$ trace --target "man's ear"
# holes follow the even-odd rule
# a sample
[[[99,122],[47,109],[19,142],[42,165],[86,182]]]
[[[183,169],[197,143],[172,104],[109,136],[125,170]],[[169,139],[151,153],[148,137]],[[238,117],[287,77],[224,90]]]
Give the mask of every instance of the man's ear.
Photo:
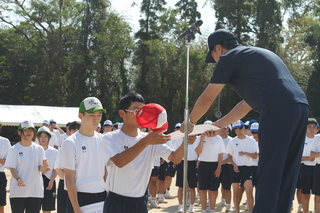
[[[78,113],[79,120],[80,119],[82,119],[84,115],[82,114],[84,113]]]

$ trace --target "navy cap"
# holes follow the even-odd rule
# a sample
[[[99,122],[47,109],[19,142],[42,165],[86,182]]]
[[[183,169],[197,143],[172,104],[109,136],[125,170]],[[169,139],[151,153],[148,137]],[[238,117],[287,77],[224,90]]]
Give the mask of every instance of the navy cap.
[[[221,42],[225,40],[235,40],[238,38],[229,30],[224,29],[221,29],[217,30],[208,36],[208,53],[205,62],[208,63],[216,63],[216,62],[212,56],[211,53],[213,47]]]

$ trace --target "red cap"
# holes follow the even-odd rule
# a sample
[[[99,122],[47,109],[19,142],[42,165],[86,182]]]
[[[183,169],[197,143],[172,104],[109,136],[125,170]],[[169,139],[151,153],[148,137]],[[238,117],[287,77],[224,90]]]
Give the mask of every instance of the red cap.
[[[167,115],[166,111],[161,105],[154,103],[150,103],[145,105],[139,109],[138,110],[136,114],[136,118],[137,122],[140,127],[150,128],[153,131],[161,130],[161,129],[165,130],[168,129]]]

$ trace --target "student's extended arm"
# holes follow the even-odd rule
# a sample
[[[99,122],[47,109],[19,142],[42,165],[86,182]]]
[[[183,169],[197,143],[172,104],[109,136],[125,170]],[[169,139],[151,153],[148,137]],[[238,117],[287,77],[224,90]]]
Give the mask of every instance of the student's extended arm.
[[[163,144],[170,140],[172,138],[168,135],[163,135],[162,132],[164,131],[160,130],[158,131],[152,132],[147,135],[147,136],[143,138],[133,146],[116,155],[109,159],[116,165],[116,166],[120,168],[126,165],[136,158],[148,145]]]
[[[75,179],[75,170],[66,169],[64,168],[65,175],[65,179],[68,195],[74,211],[74,213],[82,213],[78,202],[77,191]]]

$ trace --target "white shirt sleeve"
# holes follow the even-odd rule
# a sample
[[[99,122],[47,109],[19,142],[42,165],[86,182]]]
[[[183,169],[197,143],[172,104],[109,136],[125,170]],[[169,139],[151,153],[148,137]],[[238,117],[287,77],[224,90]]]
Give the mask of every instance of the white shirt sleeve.
[[[63,144],[62,145],[60,152],[60,158],[59,162],[58,167],[72,170],[76,170],[76,157],[75,159],[76,153],[76,149],[75,144],[73,141],[69,140],[65,140]]]
[[[12,168],[16,169],[17,166],[16,153],[14,149],[14,147],[11,147],[8,152],[7,159],[6,157],[5,167],[8,168]]]

